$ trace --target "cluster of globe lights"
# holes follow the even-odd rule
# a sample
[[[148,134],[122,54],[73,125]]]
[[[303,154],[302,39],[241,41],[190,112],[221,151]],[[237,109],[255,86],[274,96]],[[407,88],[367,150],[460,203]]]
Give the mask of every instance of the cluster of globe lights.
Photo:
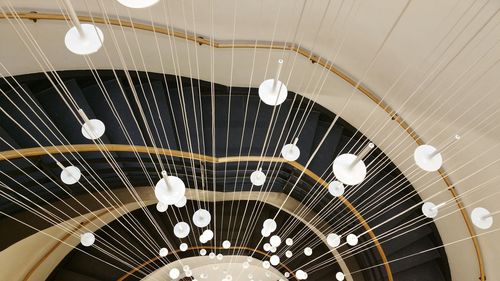
[[[343,196],[345,189],[344,185],[356,185],[362,182],[366,176],[366,165],[361,158],[374,146],[371,142],[360,155],[347,153],[339,155],[334,161],[332,167],[336,179],[328,185],[328,192],[335,197]],[[69,6],[74,26],[67,31],[64,40],[66,47],[72,52],[78,55],[89,55],[95,53],[101,48],[104,41],[104,36],[100,28],[92,24],[80,24],[73,9]],[[156,208],[160,212],[165,212],[170,204],[180,208],[186,204],[185,185],[180,178],[173,176],[168,176],[162,171],[162,177],[155,186],[155,194],[158,200]],[[259,96],[266,105],[278,106],[286,100],[288,92],[286,85],[279,78],[283,62],[280,58],[275,78],[263,81],[259,87]],[[428,144],[417,146],[414,152],[415,163],[423,170],[429,172],[437,171],[441,168],[443,161],[442,155],[438,149]],[[101,137],[105,132],[105,126],[103,122],[97,119],[89,119],[80,108],[79,113],[84,121],[81,130],[83,136],[90,140],[95,140]],[[478,206],[471,213],[471,219],[474,225],[481,229],[489,229],[493,224],[493,214],[486,209]],[[60,175],[61,181],[69,185],[77,183],[81,176],[80,168],[73,166],[64,167],[61,163],[57,162],[62,171]],[[284,159],[288,161],[296,161],[300,156],[300,150],[297,145],[298,139],[296,138],[293,143],[284,145],[281,152]],[[199,228],[207,227],[211,220],[211,215],[207,210],[199,209],[193,216],[193,223]],[[130,8],[145,8],[150,7],[159,2],[159,0],[116,0],[121,4]],[[435,218],[438,214],[438,210],[446,203],[436,204],[426,201],[422,206],[422,213],[429,218]],[[190,229],[189,224],[180,221],[174,227],[174,234],[179,238],[184,238],[189,235]],[[266,174],[259,168],[250,175],[251,183],[256,186],[262,186],[266,180]],[[276,221],[269,219],[264,222],[261,234],[266,237],[276,230]],[[95,235],[89,231],[81,235],[80,240],[82,245],[88,247],[95,243]],[[281,239],[275,235],[270,238],[270,243],[265,245],[265,250],[274,252],[281,243]],[[327,244],[331,247],[336,247],[340,245],[340,236],[332,233],[327,235]],[[213,239],[213,232],[207,228],[200,237],[200,242],[205,243]],[[352,246],[358,244],[358,237],[354,234],[348,234],[345,241]],[[277,255],[272,255],[269,262],[265,261],[263,266],[268,268],[268,264],[277,265],[281,261]],[[169,274],[172,279],[178,278],[180,274],[179,270],[174,267]],[[307,279],[307,273],[299,269],[296,273],[297,279]],[[162,248],[159,252],[160,256],[164,257],[168,255],[168,249]],[[312,249],[308,247],[304,249],[304,254],[309,257],[312,253]],[[341,271],[336,274],[336,280],[344,280],[344,275]],[[223,248],[228,249],[231,244],[227,239],[223,243]],[[180,250],[187,250],[187,244],[181,243]],[[285,251],[285,257],[292,257],[292,251]],[[454,139],[459,140],[460,136],[456,135]],[[292,240],[288,237],[286,245]]]

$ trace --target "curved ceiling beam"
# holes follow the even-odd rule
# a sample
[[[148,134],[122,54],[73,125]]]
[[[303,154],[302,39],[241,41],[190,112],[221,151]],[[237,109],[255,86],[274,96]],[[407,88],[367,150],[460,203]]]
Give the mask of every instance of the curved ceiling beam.
[[[76,144],[78,145],[64,146],[66,145],[57,146],[37,147],[0,152],[0,161],[26,157],[40,156],[50,154],[69,153],[98,152],[104,150],[115,152],[136,152],[143,153],[158,154],[209,162],[214,163],[223,163],[247,161],[278,162],[285,163],[304,173],[326,189],[328,188],[328,183],[316,174],[299,163],[294,161],[287,161],[280,157],[241,156],[223,157],[219,158],[200,154],[162,148],[158,148],[143,146],[137,146],[118,144],[107,144],[103,145],[87,144]],[[363,217],[351,203],[345,197],[341,196],[337,198],[347,207],[366,230],[373,242],[384,264],[384,267],[387,274],[388,281],[393,281],[392,271],[386,255],[377,237]]]
[[[419,145],[424,144],[424,142],[421,138],[414,130],[400,115],[373,92],[366,87],[362,85],[355,79],[338,68],[332,63],[306,49],[293,44],[280,42],[261,42],[257,44],[236,40],[228,42],[200,36],[196,36],[192,33],[176,31],[177,30],[132,21],[128,21],[117,18],[109,18],[82,16],[78,16],[79,20],[83,22],[89,22],[137,29],[175,37],[187,40],[202,45],[207,45],[216,48],[250,48],[286,50],[298,53],[306,58],[328,70],[359,91],[369,98],[388,114],[391,119],[397,122],[400,127]],[[481,250],[474,227],[473,226],[453,184],[449,178],[444,168],[438,170],[440,175],[454,199],[465,223],[470,237],[473,243],[479,267],[481,281],[486,280],[483,260]],[[0,19],[13,18],[20,18],[34,21],[43,20],[64,21],[69,20],[69,16],[61,13],[16,12],[1,14]]]

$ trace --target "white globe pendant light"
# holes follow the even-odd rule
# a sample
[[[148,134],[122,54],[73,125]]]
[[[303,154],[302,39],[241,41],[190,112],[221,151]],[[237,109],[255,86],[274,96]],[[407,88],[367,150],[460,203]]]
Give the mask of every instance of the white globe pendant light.
[[[66,46],[68,50],[75,54],[80,55],[89,55],[94,53],[98,51],[102,46],[104,39],[103,33],[100,28],[92,24],[79,24],[72,27],[66,33],[64,41]]]
[[[207,253],[206,249],[201,249],[200,251],[200,255],[203,256],[205,256]]]
[[[270,262],[268,261],[263,261],[262,263],[262,267],[266,269],[269,269],[270,267]]]
[[[421,208],[423,215],[429,218],[435,218],[438,214],[438,212],[439,208],[445,205],[445,203],[442,203],[438,205],[433,204],[435,203],[429,202],[425,202],[422,206]]]
[[[160,1],[158,0],[117,0],[119,3],[129,8],[139,9],[144,8],[150,7],[154,5]]]
[[[293,244],[293,239],[291,238],[287,238],[285,241],[286,245],[288,246],[292,246]]]
[[[204,231],[200,237],[200,242],[205,243],[209,241],[213,238],[214,235],[212,230],[208,229]]]
[[[338,247],[340,245],[341,239],[339,235],[333,233],[329,233],[327,237],[327,244],[331,247]]]
[[[416,148],[414,152],[414,159],[416,164],[423,170],[429,172],[433,172],[438,170],[441,168],[443,161],[442,156],[440,152],[444,150],[455,142],[461,139],[461,135],[455,135],[451,141],[446,144],[443,148],[439,150],[431,145],[421,145]]]
[[[185,222],[178,222],[174,227],[174,235],[179,238],[184,238],[188,236],[190,232],[190,228],[189,225]]]
[[[273,232],[277,229],[277,224],[274,219],[268,218],[270,219],[266,219],[263,223],[263,228],[272,233]]]
[[[77,183],[81,177],[81,172],[79,168],[75,166],[70,166],[64,167],[61,163],[57,162],[58,165],[61,169],[60,178],[62,182],[68,185],[71,185]]]
[[[288,161],[293,161],[297,160],[300,156],[300,150],[296,144],[297,144],[298,140],[298,138],[296,138],[293,143],[285,145],[282,149],[281,153],[284,159]]]
[[[84,121],[81,130],[82,135],[87,139],[92,140],[94,140],[100,138],[105,132],[105,126],[103,122],[97,119],[89,119],[82,109],[79,109],[78,112]]]
[[[95,240],[95,236],[94,234],[90,232],[86,232],[86,233],[81,234],[80,239],[81,244],[86,247],[92,246],[94,244]]]
[[[482,229],[490,229],[493,224],[493,214],[491,213],[486,209],[481,207],[476,207],[471,213],[471,219],[474,225],[479,228]]]
[[[167,173],[164,171],[162,171],[162,177],[157,183],[155,187],[155,195],[158,201],[162,202],[168,205],[172,205],[176,203],[180,200],[185,196],[185,185],[183,181],[179,178],[175,176],[167,176]]]
[[[160,257],[166,257],[168,254],[168,249],[166,248],[161,248],[159,252]]]
[[[285,256],[288,258],[291,258],[293,255],[292,251],[289,250],[285,252]]]
[[[274,255],[270,257],[270,264],[274,266],[276,266],[280,263],[280,259],[279,256],[275,255]]]
[[[181,243],[179,247],[179,249],[183,252],[187,251],[188,247],[189,246],[185,243]]]
[[[272,247],[270,243],[266,243],[263,245],[263,249],[266,251],[270,251]]]
[[[179,269],[175,268],[171,268],[173,269],[170,269],[169,273],[169,277],[172,279],[176,279],[180,276],[180,272]]]
[[[168,208],[168,205],[162,202],[158,202],[156,205],[156,208],[158,212],[163,213],[161,212],[166,212]]]
[[[307,256],[311,256],[313,252],[312,249],[313,248],[307,247],[304,249],[304,254]]]
[[[268,229],[264,228],[262,228],[261,231],[261,235],[264,237],[269,237],[271,233]]]
[[[217,259],[218,260],[222,260],[223,258],[223,256],[220,252],[219,255],[218,253],[216,257]]]
[[[211,213],[204,209],[199,209],[194,213],[192,218],[193,222],[196,226],[201,228],[205,227],[209,225],[211,221]],[[211,239],[210,237],[209,241]]]
[[[262,172],[262,168],[259,169],[251,173],[250,179],[253,185],[257,186],[261,186],[265,183],[266,177],[266,175]]]
[[[345,279],[345,275],[341,272],[337,272],[336,275],[336,280],[341,281],[343,281]]]
[[[369,143],[358,156],[348,153],[340,155],[334,160],[333,165],[333,172],[336,178],[343,183],[349,185],[355,185],[361,183],[365,179],[366,175],[366,167],[362,159],[366,156],[371,149],[375,147],[373,143]]]
[[[430,145],[420,145],[415,149],[414,154],[414,159],[416,164],[423,170],[430,172],[436,171],[440,169],[442,165],[442,157],[438,150],[434,147]]]
[[[295,275],[298,280],[306,280],[308,278],[308,274],[304,271],[299,269],[299,271],[298,269]]]
[[[281,245],[281,238],[277,235],[273,235],[270,239],[270,243],[273,247],[277,247]]]
[[[222,247],[225,249],[229,249],[231,246],[231,242],[227,240],[225,240],[224,242],[223,240]]]
[[[270,79],[263,81],[259,87],[259,96],[262,101],[263,102],[268,105],[275,106],[282,104],[286,100],[288,92],[286,87],[283,82],[279,81],[279,77],[281,72],[281,69],[283,64],[283,60],[281,58],[278,62],[278,68],[274,79]]]
[[[215,259],[216,255],[214,252],[210,252],[208,256],[209,256],[210,259]]]
[[[179,201],[174,204],[177,208],[181,208],[185,206],[187,202],[187,199],[184,195]]]
[[[358,244],[358,239],[357,235],[353,234],[349,234],[348,236],[347,234],[346,240],[347,242],[350,246],[354,246]]]
[[[328,186],[328,191],[331,195],[335,197],[339,197],[343,195],[345,190],[345,188],[341,181],[332,181]]]

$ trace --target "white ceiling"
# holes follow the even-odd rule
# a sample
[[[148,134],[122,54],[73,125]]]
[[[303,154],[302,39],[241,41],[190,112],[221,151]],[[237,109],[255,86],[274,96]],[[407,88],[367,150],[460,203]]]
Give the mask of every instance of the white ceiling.
[[[500,157],[498,126],[499,121],[497,88],[500,70],[495,64],[500,57],[498,43],[500,15],[494,16],[481,32],[477,33],[500,6],[499,1],[445,0],[426,0],[412,1],[371,67],[369,65],[394,22],[405,5],[405,1],[395,0],[371,1],[357,1],[348,15],[352,1],[331,1],[329,9],[325,10],[328,0],[307,1],[299,28],[295,34],[303,0],[252,1],[230,0],[196,1],[162,0],[154,9],[130,11],[112,1],[104,1],[105,9],[112,17],[132,18],[145,23],[170,24],[182,31],[186,30],[221,40],[233,40],[233,27],[236,40],[251,40],[294,42],[332,61],[351,76],[359,79],[394,109],[411,125],[424,141],[440,147],[455,133],[462,134],[462,140],[444,153],[445,167],[460,194],[466,194],[462,199],[469,213],[474,206],[484,206],[494,211],[499,209],[497,202],[499,196],[489,196],[498,191],[496,178],[500,165],[494,162]],[[253,49],[214,49],[159,35],[165,71],[238,86],[257,86],[265,78],[272,77],[273,65],[278,58],[284,56],[285,64],[282,77],[289,77],[287,85],[290,90],[312,98],[333,112],[340,113],[346,100],[350,101],[341,116],[359,129],[386,152],[412,182],[424,200],[447,188],[437,174],[424,174],[413,165],[412,153],[416,145],[396,123],[388,119],[387,114],[369,99],[332,74],[328,75],[321,90],[315,87],[325,73],[322,68],[291,52],[256,50],[255,65]],[[126,37],[132,51],[127,60],[126,67],[161,72],[155,40],[151,33],[126,29],[102,27],[105,34],[105,47],[115,68],[124,68],[118,57],[112,34],[116,34],[123,52],[127,52],[122,40]],[[72,55],[64,48],[63,38],[68,26],[64,23],[41,21],[37,23],[25,22],[56,69],[84,69],[88,67],[83,58]],[[0,22],[1,42],[0,62],[14,74],[37,72],[41,70],[6,20]],[[477,261],[472,242],[468,240],[446,247],[454,280],[475,280],[479,275]],[[499,233],[479,237],[488,280],[500,280],[500,271],[492,264],[500,259]],[[462,216],[457,213],[435,221],[445,244],[466,238],[468,234]],[[58,11],[57,1],[20,0],[14,3],[18,11]],[[102,16],[104,12],[95,0],[73,1],[79,15]],[[102,50],[90,57],[97,68],[111,68],[106,53]],[[174,57],[178,58],[178,67],[173,67],[170,45],[175,47]],[[451,197],[445,191],[432,201],[439,202]],[[253,80],[249,81],[253,64],[255,68]],[[145,68],[142,64],[139,49],[144,56]],[[324,10],[327,16],[319,27]],[[451,204],[445,211],[457,210]],[[196,66],[196,57],[199,63],[199,76]],[[135,36],[141,44],[138,49]],[[214,61],[214,73],[210,68]]]

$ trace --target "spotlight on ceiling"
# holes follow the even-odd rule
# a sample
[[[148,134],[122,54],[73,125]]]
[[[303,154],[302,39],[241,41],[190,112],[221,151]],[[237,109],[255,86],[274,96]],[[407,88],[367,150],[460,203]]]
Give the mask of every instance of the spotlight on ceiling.
[[[259,87],[259,96],[262,101],[263,102],[268,105],[274,106],[282,104],[286,100],[288,92],[286,87],[284,83],[279,80],[281,69],[283,64],[283,60],[281,58],[278,62],[278,68],[274,79],[270,79],[263,81]]]
[[[366,175],[366,167],[362,159],[366,156],[371,149],[375,147],[373,143],[369,143],[362,151],[359,155],[349,154],[350,153],[343,154],[339,156],[334,160],[333,165],[333,172],[336,178],[345,184],[350,185],[355,185],[361,183],[365,179]]]
[[[154,5],[160,1],[158,0],[117,0],[119,3],[129,8],[133,8],[138,9],[150,7]]]

